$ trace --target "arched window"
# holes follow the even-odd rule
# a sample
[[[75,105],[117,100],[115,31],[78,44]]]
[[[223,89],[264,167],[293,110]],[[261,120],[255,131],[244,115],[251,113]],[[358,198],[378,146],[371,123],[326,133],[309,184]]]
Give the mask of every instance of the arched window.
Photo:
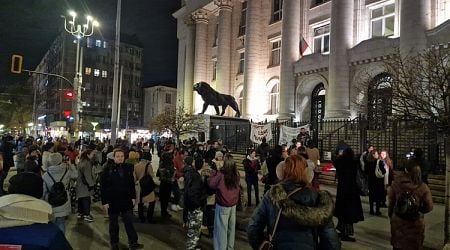
[[[312,92],[311,103],[311,125],[315,128],[317,128],[318,123],[322,121],[324,117],[325,111],[325,97],[326,91],[324,87],[323,83],[319,83],[314,89]]]
[[[368,89],[368,115],[369,128],[373,130],[386,128],[387,124],[388,116],[392,115],[392,79],[390,75],[385,73],[383,73],[374,77],[374,78]]]
[[[279,111],[279,82],[275,84],[274,84],[269,94],[269,109],[267,114],[272,115],[277,114]]]

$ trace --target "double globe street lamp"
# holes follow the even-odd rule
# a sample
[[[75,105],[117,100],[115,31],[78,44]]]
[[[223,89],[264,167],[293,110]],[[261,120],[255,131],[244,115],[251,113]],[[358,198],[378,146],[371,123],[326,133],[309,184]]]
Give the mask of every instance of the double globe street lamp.
[[[98,27],[99,23],[91,16],[87,15],[85,23],[81,23],[77,22],[77,13],[73,11],[69,11],[70,19],[68,20],[65,16],[61,16],[64,18],[64,26],[65,30],[76,38],[74,42],[76,43],[75,75],[74,77],[73,90],[75,94],[75,101],[72,105],[72,109],[75,116],[74,126],[75,132],[75,138],[78,139],[79,135],[79,131],[81,127],[81,123],[80,114],[82,112],[81,97],[82,82],[83,62],[83,47],[80,48],[80,40],[85,37],[93,36],[94,27]]]

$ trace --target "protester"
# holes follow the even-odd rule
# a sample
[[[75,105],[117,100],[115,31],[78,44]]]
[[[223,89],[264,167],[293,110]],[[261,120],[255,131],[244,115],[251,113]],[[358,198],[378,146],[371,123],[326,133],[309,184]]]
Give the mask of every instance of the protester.
[[[417,148],[414,150],[413,159],[420,168],[421,172],[421,178],[423,183],[428,184],[428,175],[429,175],[431,170],[431,166],[429,162],[424,158],[424,154],[422,149],[421,148]]]
[[[186,248],[187,250],[194,249],[198,249],[198,242],[200,238],[201,232],[201,228],[203,216],[203,208],[205,207],[207,194],[206,193],[205,187],[203,184],[202,178],[199,172],[203,166],[200,164],[196,164],[195,169],[192,165],[193,161],[193,157],[188,157],[185,159],[184,176],[185,180],[184,195],[184,205],[185,209],[183,215],[184,222],[187,228],[187,239]]]
[[[353,224],[364,220],[364,217],[361,202],[359,190],[357,186],[356,179],[357,168],[359,168],[359,164],[358,160],[355,160],[353,150],[349,147],[344,150],[342,155],[336,159],[333,163],[336,169],[336,174],[338,181],[337,188],[335,212],[334,214],[338,219],[337,230],[339,230],[341,240],[354,242],[356,240],[352,236],[354,232]]]
[[[55,183],[59,182],[63,183],[63,187],[66,193],[67,197],[67,201],[63,204],[59,206],[52,206],[53,215],[54,219],[54,223],[60,228],[62,232],[65,232],[65,225],[66,217],[70,215],[71,211],[71,206],[69,197],[69,193],[67,190],[67,188],[71,179],[76,179],[78,176],[78,172],[75,166],[67,163],[63,163],[63,156],[59,153],[53,153],[49,155],[48,163],[49,163],[47,171],[42,177],[43,181],[43,197],[47,202],[51,203],[49,200],[51,191],[55,184]]]
[[[172,184],[174,180],[175,169],[173,165],[173,154],[170,152],[165,152],[161,154],[161,157],[158,170],[156,175],[160,180],[159,195],[161,207],[161,217],[171,217],[167,210],[171,192]]]
[[[148,194],[144,196],[141,192],[139,195],[138,210],[138,214],[139,218],[142,223],[146,222],[151,223],[153,222],[153,217],[156,200],[155,192],[153,191]],[[149,161],[142,156],[140,160],[134,167],[134,174],[138,182],[146,175],[150,175],[154,179],[155,177],[152,166],[151,161]],[[147,218],[145,217],[144,212],[144,205],[148,203],[147,214]]]
[[[94,189],[95,182],[94,181],[92,170],[93,165],[92,161],[94,156],[94,152],[90,149],[86,149],[88,150],[83,151],[80,157],[80,161],[78,165],[78,175],[76,189],[78,200],[78,218],[82,218],[86,222],[93,222],[93,217],[90,212],[91,210],[91,196]]]
[[[260,162],[263,163],[264,163],[268,156],[270,148],[268,143],[266,142],[266,138],[264,137],[263,136],[261,144],[257,147],[256,152],[257,150],[257,154],[260,158]]]
[[[253,187],[255,194],[255,199],[256,207],[259,203],[259,189],[258,176],[258,172],[261,168],[260,162],[259,161],[256,157],[256,150],[252,149],[248,151],[248,153],[247,158],[243,160],[243,164],[245,172],[245,179],[247,186],[247,206],[251,207],[252,203],[252,197],[251,192]]]
[[[114,163],[107,165],[102,174],[101,181],[101,194],[102,204],[104,208],[108,213],[109,217],[109,228],[111,249],[119,249],[119,230],[118,217],[121,216],[123,221],[128,238],[129,250],[142,249],[143,245],[138,243],[138,236],[133,225],[133,208],[136,201],[135,178],[133,172],[133,166],[129,164],[124,163],[125,159],[125,153],[120,149],[116,149],[114,152]]]
[[[365,172],[368,176],[369,196],[369,200],[370,214],[373,215],[381,216],[380,208],[384,199],[385,195],[384,176],[386,172],[383,161],[378,160],[379,156],[377,149],[373,149],[367,156],[367,162],[365,165]],[[375,172],[376,172],[377,166],[381,171],[384,177],[378,177]],[[375,212],[374,209],[374,204],[375,206]]]
[[[13,153],[14,146],[12,142],[13,141],[13,137],[11,135],[7,135],[2,137],[2,142],[0,145],[0,150],[3,154],[3,166],[1,171],[0,169],[0,196],[6,193],[3,189],[3,185],[6,178],[9,172],[10,168],[14,166]]]
[[[253,249],[258,249],[264,240],[264,231],[267,227],[267,233],[272,233],[276,223],[279,212],[281,213],[275,234],[272,241],[275,249],[340,249],[340,242],[332,221],[333,209],[333,202],[329,193],[325,192],[318,192],[311,189],[311,176],[308,172],[307,164],[303,157],[297,156],[292,156],[286,159],[284,169],[284,178],[282,182],[273,186],[265,196],[260,206],[254,211],[247,230],[249,242]]]
[[[234,249],[236,217],[236,208],[239,198],[239,190],[240,192],[239,183],[240,177],[233,158],[229,156],[229,158],[224,163],[222,170],[213,170],[211,177],[208,179],[208,183],[211,188],[216,190],[216,202],[214,224],[214,236],[213,240],[214,250]]]
[[[171,210],[174,211],[179,211],[184,209],[180,206],[181,192],[182,186],[181,188],[179,184],[184,181],[183,172],[184,163],[184,159],[188,156],[187,152],[183,150],[179,150],[173,160],[174,165],[175,169],[175,178],[172,184],[173,201],[171,206]]]
[[[279,163],[283,161],[282,154],[282,148],[280,145],[276,145],[271,151],[271,152],[263,165],[265,165],[267,169],[267,174],[263,176],[265,176],[265,183],[264,193],[265,193],[269,190],[271,186],[279,182],[276,173],[276,168]]]
[[[430,212],[433,208],[433,202],[431,193],[429,187],[422,181],[420,168],[415,161],[410,161],[406,163],[406,168],[396,176],[389,190],[388,198],[389,200],[388,214],[391,224],[391,243],[394,250],[406,249],[411,250],[421,249],[425,236],[425,223],[423,214]],[[408,199],[406,191],[410,193],[414,203],[405,202],[404,199]],[[399,213],[402,211],[411,211],[415,210],[409,217],[405,217],[406,214]],[[409,203],[413,205],[407,209],[404,209],[400,206],[404,206]]]

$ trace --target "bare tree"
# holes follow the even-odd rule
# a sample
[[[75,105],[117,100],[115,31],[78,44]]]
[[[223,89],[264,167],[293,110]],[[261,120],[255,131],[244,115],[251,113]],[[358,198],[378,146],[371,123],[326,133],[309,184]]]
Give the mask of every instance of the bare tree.
[[[162,132],[170,131],[175,135],[178,143],[180,142],[180,136],[192,133],[201,132],[206,129],[206,125],[200,117],[196,115],[190,114],[185,110],[183,106],[180,106],[175,109],[168,110],[168,111],[160,114],[153,118],[150,124],[150,128],[157,131]]]

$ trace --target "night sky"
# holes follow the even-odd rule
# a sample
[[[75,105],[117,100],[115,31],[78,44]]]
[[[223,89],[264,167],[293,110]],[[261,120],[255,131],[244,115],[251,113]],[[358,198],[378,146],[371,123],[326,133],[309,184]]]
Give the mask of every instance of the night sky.
[[[77,12],[79,16],[83,13],[90,14],[100,21],[101,27],[96,32],[109,39],[114,39],[115,33],[116,0],[1,0],[0,15],[0,85],[10,84],[22,80],[26,77],[9,74],[11,54],[20,54],[24,56],[24,69],[34,69],[44,55],[52,42],[63,28],[64,22],[60,15],[68,16],[67,11],[71,9]],[[144,52],[143,83],[145,87],[161,83],[171,83],[175,88],[177,68],[177,53],[176,22],[172,15],[180,6],[180,0],[122,0],[121,32],[130,35],[136,35],[143,46]]]

